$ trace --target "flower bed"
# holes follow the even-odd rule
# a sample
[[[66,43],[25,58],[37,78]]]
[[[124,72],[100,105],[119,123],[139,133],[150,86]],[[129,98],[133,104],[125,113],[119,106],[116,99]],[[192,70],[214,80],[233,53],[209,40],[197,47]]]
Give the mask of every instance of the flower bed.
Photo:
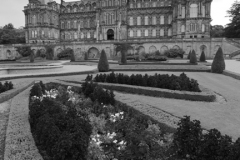
[[[30,121],[33,134],[41,153],[45,159],[66,159],[73,160],[78,159],[89,160],[93,159],[100,160],[108,160],[112,159],[119,160],[125,160],[130,159],[134,160],[145,159],[149,160],[166,159],[174,160],[179,159],[221,159],[238,160],[240,156],[240,139],[235,142],[228,136],[223,136],[218,130],[214,129],[207,131],[202,129],[199,121],[195,120],[191,122],[190,117],[185,117],[179,122],[177,132],[166,126],[163,126],[145,115],[125,105],[118,103],[114,98],[113,91],[104,90],[95,83],[86,81],[81,88],[64,86],[54,83],[47,84],[46,86],[42,84],[35,85],[35,89],[32,88],[30,106]],[[80,144],[81,138],[79,138],[88,133],[85,142],[89,139],[86,145]],[[73,134],[77,131],[86,129],[91,132],[78,132],[78,134]],[[44,145],[44,142],[53,145]],[[76,129],[75,124],[79,125]]]
[[[31,92],[30,111],[30,119],[31,129],[36,143],[44,159],[67,159],[71,160],[84,159],[101,159],[105,160],[112,159],[160,159],[170,157],[171,152],[172,137],[175,130],[165,125],[158,123],[147,116],[135,110],[115,101],[113,91],[104,90],[96,84],[87,82],[83,84],[81,89],[68,87],[51,83],[45,86],[41,83],[34,86]]]
[[[87,81],[93,80],[95,82],[102,82],[113,83],[124,84],[140,86],[144,86],[158,88],[174,90],[185,91],[197,92],[201,92],[199,85],[197,81],[189,78],[183,73],[179,76],[171,75],[170,77],[168,74],[164,75],[156,74],[154,76],[150,76],[146,74],[143,76],[140,74],[135,75],[133,74],[130,76],[122,74],[116,74],[113,72],[110,74],[97,74],[95,78],[93,78],[93,76],[88,75],[86,78]]]

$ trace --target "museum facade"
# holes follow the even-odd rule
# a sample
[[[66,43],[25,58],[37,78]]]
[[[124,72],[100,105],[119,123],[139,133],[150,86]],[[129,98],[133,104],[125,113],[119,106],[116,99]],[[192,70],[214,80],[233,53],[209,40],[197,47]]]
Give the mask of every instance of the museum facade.
[[[24,7],[26,36],[27,43],[48,43],[71,42],[96,42],[135,41],[141,40],[152,41],[164,39],[197,39],[210,38],[211,6],[212,0],[83,0],[72,2],[63,2],[59,4],[51,0],[29,0],[29,4]]]

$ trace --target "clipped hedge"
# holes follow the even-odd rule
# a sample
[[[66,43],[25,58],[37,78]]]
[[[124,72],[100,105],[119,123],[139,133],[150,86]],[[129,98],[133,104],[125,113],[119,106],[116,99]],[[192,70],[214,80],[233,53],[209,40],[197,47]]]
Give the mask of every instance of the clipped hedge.
[[[98,68],[99,72],[108,72],[109,70],[109,65],[108,61],[107,56],[104,50],[102,50],[100,58],[98,64]]]
[[[198,92],[179,91],[174,91],[166,89],[162,89],[158,88],[148,87],[134,86],[121,84],[105,83],[100,83],[98,82],[97,84],[102,87],[109,90],[113,90],[123,92],[135,94],[146,95],[146,96],[159,97],[165,98],[180,99],[193,101],[197,101],[214,102],[216,99],[216,95],[212,92],[211,91],[205,92],[205,91],[200,93]]]
[[[167,74],[163,75],[157,74],[153,75],[153,76],[145,74],[144,76],[140,74],[135,75],[133,74],[130,76],[122,74],[116,74],[113,72],[110,74],[97,74],[93,80],[96,82],[100,82],[115,83],[133,85],[139,86],[143,86],[159,88],[174,90],[186,91],[197,92],[201,92],[200,88],[199,90],[199,85],[197,81],[189,78],[183,73],[179,76],[172,75],[170,76]],[[87,81],[89,78],[89,74],[86,78]]]
[[[225,63],[223,55],[223,52],[221,47],[220,46],[216,54],[212,63],[211,71],[214,73],[221,73],[219,74],[223,73],[224,69],[225,71]]]
[[[3,85],[0,81],[0,93],[6,92],[7,91],[13,89],[13,85],[12,82],[10,82],[6,81]]]

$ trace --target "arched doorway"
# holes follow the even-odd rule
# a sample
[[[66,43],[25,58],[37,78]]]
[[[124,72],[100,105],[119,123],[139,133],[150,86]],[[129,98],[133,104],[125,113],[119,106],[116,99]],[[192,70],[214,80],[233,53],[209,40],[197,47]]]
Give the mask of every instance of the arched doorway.
[[[89,59],[98,58],[100,57],[100,53],[98,49],[94,47],[91,47],[88,51],[88,57]]]
[[[149,54],[155,54],[157,50],[158,49],[154,46],[151,46],[149,49]]]
[[[111,29],[110,28],[107,32],[107,40],[114,40],[114,31]]]

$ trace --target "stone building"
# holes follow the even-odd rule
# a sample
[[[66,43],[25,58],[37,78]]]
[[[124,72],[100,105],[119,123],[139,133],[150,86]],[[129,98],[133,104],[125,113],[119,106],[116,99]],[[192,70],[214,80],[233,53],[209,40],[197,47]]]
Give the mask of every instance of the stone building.
[[[26,25],[26,35],[28,43],[76,42],[113,41],[136,41],[144,39],[147,41],[152,40],[179,38],[195,38],[199,39],[204,38],[210,38],[210,23],[211,19],[210,10],[212,0],[83,0],[72,2],[64,2],[63,0],[61,5],[51,0],[29,0],[29,4],[24,9]]]

